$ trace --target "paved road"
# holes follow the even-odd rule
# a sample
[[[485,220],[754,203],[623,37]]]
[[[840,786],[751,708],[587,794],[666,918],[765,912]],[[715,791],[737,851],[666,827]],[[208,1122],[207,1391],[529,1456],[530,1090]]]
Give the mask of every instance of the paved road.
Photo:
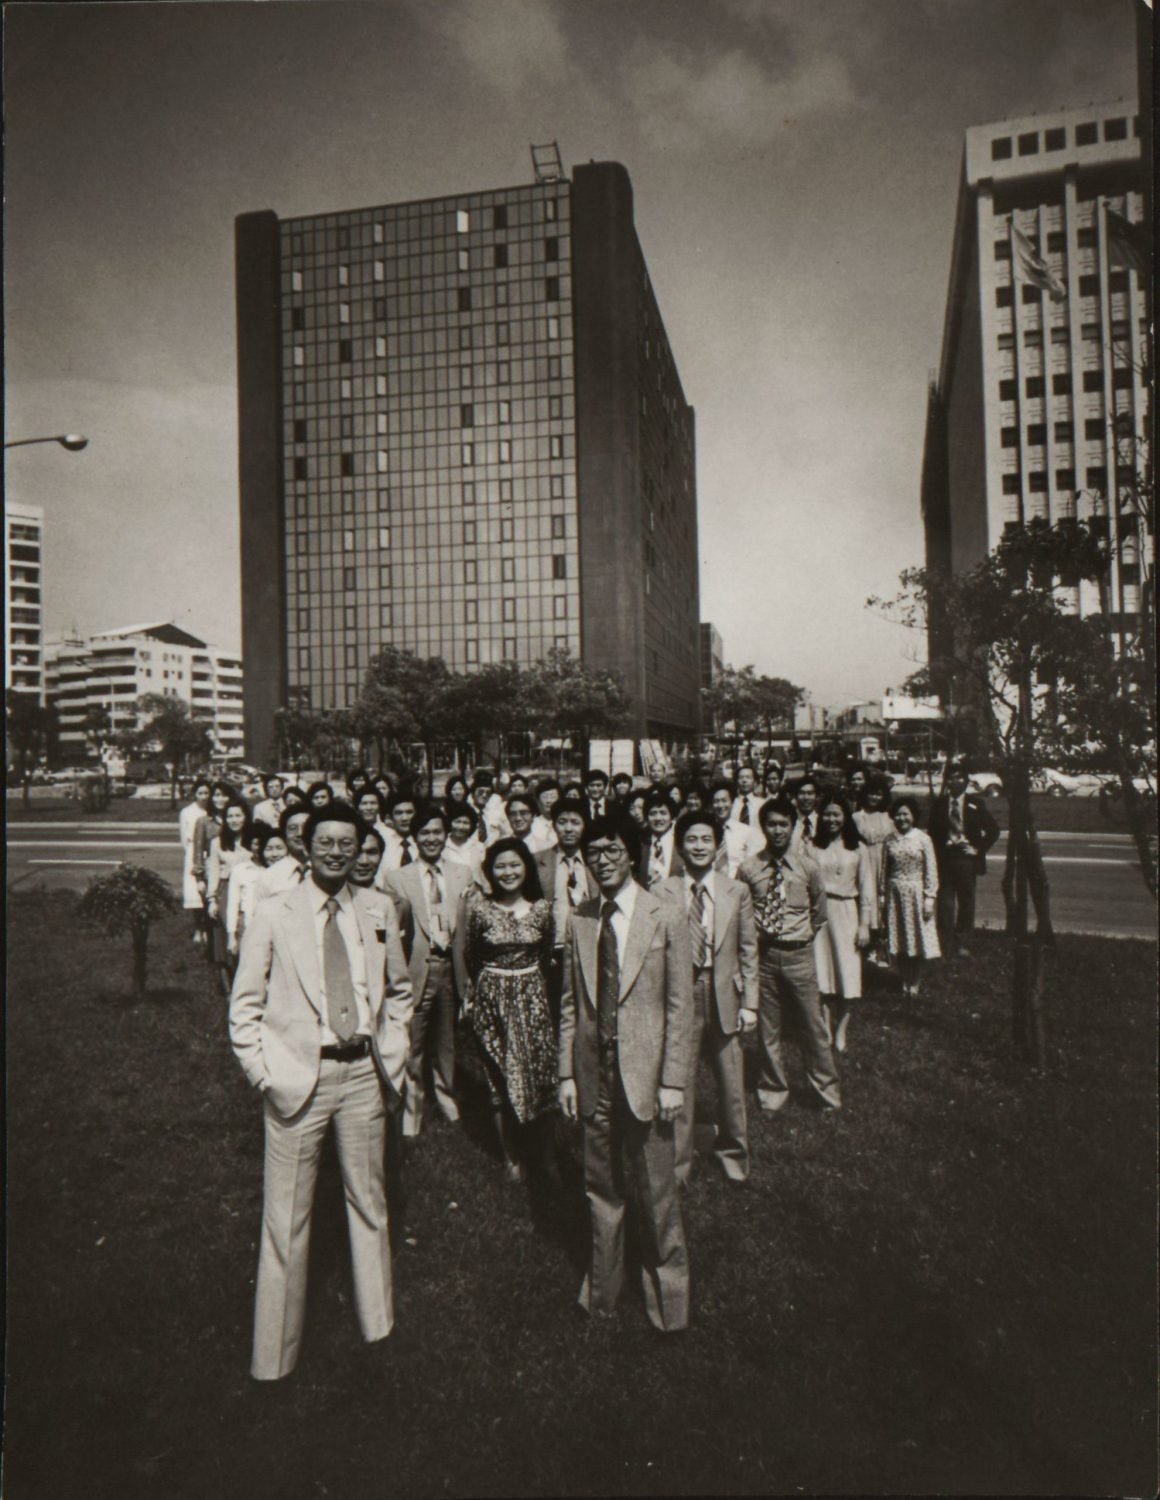
[[[33,819],[11,824],[8,829],[8,889],[82,889],[89,878],[129,858],[153,868],[179,888],[182,857],[174,826],[161,822],[121,823],[94,821],[63,824]],[[1089,932],[1156,939],[1157,912],[1139,875],[1131,842],[1125,835],[1045,833],[1041,836],[1052,890],[1053,917],[1058,931]],[[978,886],[979,925],[1002,927],[1005,918],[1000,887],[1005,846],[1001,839],[989,860],[989,874]]]

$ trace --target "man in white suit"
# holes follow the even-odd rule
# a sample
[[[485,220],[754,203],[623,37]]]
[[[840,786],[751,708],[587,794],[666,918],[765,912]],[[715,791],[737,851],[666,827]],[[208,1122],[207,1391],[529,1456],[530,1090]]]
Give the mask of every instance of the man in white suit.
[[[600,897],[573,912],[565,968],[559,1043],[559,1101],[566,1118],[583,1120],[583,1162],[592,1233],[591,1259],[579,1297],[589,1313],[613,1313],[624,1281],[625,1189],[617,1158],[623,1158],[637,1212],[646,1313],[655,1327],[669,1333],[688,1326],[690,1269],[674,1171],[674,1123],[680,1112],[689,1075],[693,1009],[692,970],[687,919],[677,906],[640,887],[632,878],[633,863],[640,857],[640,832],[628,818],[595,819],[584,836],[585,856],[599,886]]]
[[[423,1115],[425,1054],[431,1052],[433,1090],[437,1107],[449,1122],[460,1119],[455,1086],[455,1025],[457,1005],[452,957],[452,947],[464,893],[474,880],[470,866],[443,857],[448,834],[448,819],[441,806],[422,807],[415,816],[414,835],[420,859],[387,873],[386,890],[394,901],[402,929],[414,996],[410,1058],[407,1071],[402,1128],[404,1139],[420,1135]]]
[[[397,1097],[403,1085],[412,997],[397,921],[386,905],[347,884],[366,830],[351,808],[337,803],[309,815],[304,831],[310,874],[301,884],[260,904],[244,936],[229,1008],[230,1041],[248,1079],[263,1094],[265,1110],[265,1174],[251,1373],[256,1380],[275,1380],[292,1373],[298,1357],[304,1316],[311,1212],[321,1150],[331,1120],[334,1124],[351,1236],[355,1305],[363,1338],[371,1343],[388,1337],[394,1322],[389,1228],[383,1168],[386,1125],[385,1089]]]

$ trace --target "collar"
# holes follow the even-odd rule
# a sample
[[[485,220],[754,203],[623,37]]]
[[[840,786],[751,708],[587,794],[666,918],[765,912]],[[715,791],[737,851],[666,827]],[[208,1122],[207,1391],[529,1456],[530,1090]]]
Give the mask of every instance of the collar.
[[[608,899],[612,905],[630,921],[633,915],[639,889],[635,881],[630,877],[620,889],[613,898],[605,898],[602,892],[600,897],[601,907],[601,916]]]
[[[698,885],[702,886],[707,897],[711,902],[715,902],[714,873],[712,865],[702,878],[698,880],[686,870],[683,879],[685,884],[686,896],[691,897]]]
[[[444,854],[446,849],[446,845],[437,860],[430,862],[424,859],[420,856],[418,863],[425,872],[433,872],[437,875],[444,876],[443,862]]]
[[[332,899],[330,895],[318,885],[312,875],[307,876],[304,882],[309,891],[312,910],[316,916],[324,911],[328,900]],[[340,910],[347,912],[351,910],[353,903],[349,885],[345,883],[333,898],[337,901]]]

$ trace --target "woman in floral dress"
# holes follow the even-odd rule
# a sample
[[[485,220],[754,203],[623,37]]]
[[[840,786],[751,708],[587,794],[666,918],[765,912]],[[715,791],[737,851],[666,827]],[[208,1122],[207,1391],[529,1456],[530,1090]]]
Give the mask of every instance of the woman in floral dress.
[[[549,1005],[546,977],[553,950],[552,903],[543,898],[533,857],[520,839],[504,838],[489,846],[482,866],[491,894],[471,886],[465,896],[465,911],[456,931],[456,957],[460,992],[482,1054],[507,1180],[522,1181],[523,1136],[534,1121],[545,1168],[552,1172],[552,1118],[557,1096],[557,1046]]]
[[[912,798],[902,797],[891,809],[896,831],[884,844],[880,889],[880,904],[884,912],[890,955],[897,959],[903,994],[908,998],[917,997],[923,963],[941,955],[935,918],[938,878],[934,847],[928,835],[918,827],[918,807]]]

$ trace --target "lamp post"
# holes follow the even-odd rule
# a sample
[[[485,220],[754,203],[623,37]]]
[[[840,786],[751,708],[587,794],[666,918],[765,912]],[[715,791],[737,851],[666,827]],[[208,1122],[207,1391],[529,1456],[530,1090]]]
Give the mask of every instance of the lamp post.
[[[29,438],[7,442],[3,445],[5,451],[15,447],[39,444],[55,443],[72,452],[80,451],[87,447],[89,441],[87,437],[77,434],[64,434],[58,435]]]

